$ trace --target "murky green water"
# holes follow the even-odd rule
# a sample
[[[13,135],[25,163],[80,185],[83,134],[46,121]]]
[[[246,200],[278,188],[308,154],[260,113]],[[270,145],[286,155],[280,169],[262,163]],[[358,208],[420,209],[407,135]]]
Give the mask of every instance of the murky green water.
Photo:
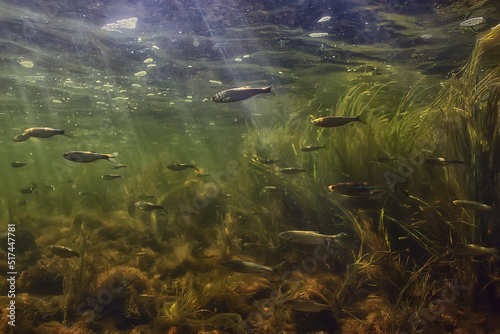
[[[467,83],[478,83],[489,73],[495,78],[494,65],[478,70],[476,79],[461,79],[477,41],[500,22],[500,9],[494,1],[473,5],[467,2],[395,1],[287,1],[267,2],[159,1],[78,3],[65,0],[0,2],[0,167],[1,224],[16,223],[17,327],[9,326],[5,308],[0,331],[25,333],[31,326],[41,333],[122,331],[137,333],[255,332],[259,333],[402,332],[465,330],[479,317],[485,331],[495,327],[485,320],[499,304],[497,296],[485,301],[472,293],[498,277],[498,260],[489,254],[478,257],[453,255],[446,246],[473,243],[487,247],[499,246],[495,224],[498,188],[483,192],[479,178],[496,183],[495,160],[483,160],[481,153],[494,151],[495,131],[483,138],[470,129],[479,123],[478,110],[495,111],[493,82],[486,94],[468,101]],[[330,235],[346,232],[347,238],[335,245],[293,244],[278,235],[287,230],[315,231]],[[232,103],[214,103],[210,98],[217,92],[241,86],[264,87],[270,85],[273,92]],[[382,196],[349,197],[329,193],[327,186],[344,182],[370,182],[384,191]],[[468,287],[431,320],[423,315],[451,279]],[[126,166],[115,170],[108,160],[81,163],[65,160],[63,154],[69,151],[120,152],[115,161]],[[232,260],[258,263],[274,269],[275,273],[234,273],[219,263]],[[333,128],[314,127],[312,118],[332,116],[362,116],[364,121]],[[11,139],[32,127],[63,129],[66,134],[15,142]],[[457,198],[484,202],[495,209],[483,214],[453,206],[452,201]],[[436,157],[463,160],[465,166],[428,167],[423,160]],[[63,258],[49,251],[50,245],[63,245],[80,252],[80,258]],[[162,211],[145,211],[134,205],[142,200],[165,207]],[[196,168],[176,172],[166,167],[175,163],[194,164]],[[485,22],[469,27],[459,25],[463,20],[482,16]],[[494,61],[498,43],[492,42],[483,61]],[[327,305],[311,310],[296,301],[315,301]],[[472,314],[460,323],[452,322],[465,307]],[[108,288],[118,276],[127,278],[120,289]],[[306,169],[290,176],[281,172],[281,167]],[[448,119],[467,113],[453,129]],[[306,145],[326,146],[313,152],[300,151]],[[89,304],[88,298],[102,298],[98,308]],[[27,162],[24,167],[10,167],[13,161]],[[122,176],[112,180],[102,179],[108,173]],[[400,190],[389,189],[395,176]],[[498,284],[491,283],[489,293],[498,292]],[[3,262],[1,275],[12,270]],[[1,291],[6,297],[10,289],[5,283]],[[279,160],[274,164],[262,163],[269,158]]]

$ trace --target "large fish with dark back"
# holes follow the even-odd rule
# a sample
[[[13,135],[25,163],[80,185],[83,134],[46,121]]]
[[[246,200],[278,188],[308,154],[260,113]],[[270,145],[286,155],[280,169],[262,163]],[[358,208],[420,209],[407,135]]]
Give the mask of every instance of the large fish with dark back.
[[[34,128],[29,128],[25,130],[22,134],[16,135],[13,140],[16,142],[21,142],[26,140],[30,138],[30,137],[43,138],[47,138],[51,137],[55,135],[67,135],[64,130],[59,129],[55,129],[47,127],[32,127]]]
[[[244,100],[259,94],[271,93],[271,86],[266,87],[262,88],[252,88],[248,86],[243,87],[234,88],[222,91],[215,94],[211,97],[211,101],[218,103],[226,103],[239,101]]]
[[[116,152],[111,154],[105,154],[88,151],[71,151],[63,154],[64,158],[71,161],[75,162],[84,163],[88,163],[102,159],[107,160],[111,162],[115,165],[118,163],[114,159],[120,152]]]

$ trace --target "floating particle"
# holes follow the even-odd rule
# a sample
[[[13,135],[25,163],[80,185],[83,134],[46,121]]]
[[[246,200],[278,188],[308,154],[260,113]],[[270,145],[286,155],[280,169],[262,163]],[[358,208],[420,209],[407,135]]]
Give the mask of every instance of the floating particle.
[[[159,47],[155,45],[154,46],[153,44],[152,49],[159,50]]]
[[[460,26],[467,27],[475,26],[480,24],[484,22],[484,18],[482,17],[474,17],[476,18],[471,18],[464,21],[460,23]]]
[[[132,84],[131,86],[135,88],[140,88],[143,87],[139,84]]]
[[[320,23],[323,23],[329,21],[331,18],[331,16],[325,16],[321,18],[316,22]]]
[[[433,36],[430,34],[426,34],[421,36],[420,37],[420,38],[425,39],[431,39]]]
[[[53,99],[52,102],[55,103],[60,104],[63,102],[57,99]]]
[[[214,80],[209,80],[209,83],[213,84],[222,85],[222,82]]]
[[[156,67],[156,64],[148,64],[147,66],[148,68],[152,67]]]
[[[240,58],[235,58],[235,60],[233,61],[238,62],[242,62],[242,59]]]
[[[144,63],[149,64],[147,63],[152,63],[154,60],[151,58],[146,58],[148,59],[144,60]]]
[[[134,75],[138,77],[141,77],[146,75],[148,73],[145,71],[141,71],[134,74]]]
[[[310,33],[309,36],[315,38],[321,37],[325,37],[328,36],[328,33]]]

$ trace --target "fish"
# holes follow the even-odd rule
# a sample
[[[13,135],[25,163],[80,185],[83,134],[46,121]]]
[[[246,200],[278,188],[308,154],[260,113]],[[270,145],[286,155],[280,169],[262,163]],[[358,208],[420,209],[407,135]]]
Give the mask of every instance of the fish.
[[[109,181],[110,180],[119,179],[117,178],[122,178],[122,176],[121,175],[111,174],[105,174],[107,175],[102,175],[102,179],[105,180]]]
[[[104,159],[102,160],[107,160],[112,162],[115,166],[119,164],[114,160],[119,154],[119,152],[115,152],[111,154],[106,154],[98,153],[90,151],[71,151],[63,154],[63,157],[68,160],[75,162],[84,163],[88,163],[99,160]]]
[[[448,159],[439,157],[437,158],[427,158],[425,161],[426,164],[434,166],[447,166],[453,164],[461,164],[465,165],[465,164],[462,160],[458,160]]]
[[[118,164],[114,164],[112,168],[114,169],[125,168],[127,167],[126,164],[122,164],[116,163]]]
[[[199,170],[195,165],[189,164],[175,163],[177,164],[172,164],[166,167],[169,169],[175,171],[182,171],[186,169],[191,168],[195,169],[196,171],[200,171]]]
[[[325,16],[321,18],[316,22],[319,23],[323,23],[328,21],[333,17],[329,16]]]
[[[268,165],[273,164],[274,164],[280,161],[279,159],[253,159],[256,161],[260,163]]]
[[[328,190],[333,193],[337,193],[346,196],[355,197],[376,196],[388,192],[389,188],[387,186],[375,185],[368,182],[345,182],[328,186]]]
[[[60,129],[55,129],[47,127],[32,127],[34,128],[29,128],[25,130],[23,134],[16,135],[14,138],[15,143],[16,142],[21,142],[26,140],[30,138],[30,137],[43,138],[48,138],[58,134],[63,135],[65,135],[65,131]]]
[[[299,149],[303,152],[311,152],[316,151],[320,149],[325,148],[326,144],[325,144],[321,146],[315,146],[309,145],[311,146],[305,146]]]
[[[31,194],[37,191],[38,185],[36,183],[32,183],[32,185],[28,187],[23,188],[19,191],[24,194]]]
[[[264,189],[265,192],[272,193],[286,193],[286,189],[281,188],[274,186],[265,186]]]
[[[475,26],[481,24],[485,21],[483,17],[474,17],[476,18],[471,18],[464,21],[460,23],[460,26],[465,27],[470,27]]]
[[[283,303],[291,309],[299,311],[308,312],[319,312],[327,310],[331,311],[332,309],[330,305],[317,302],[308,300],[302,300],[297,299],[293,300],[288,300]]]
[[[152,199],[156,199],[156,197],[157,196],[153,195],[141,194],[143,195],[139,195],[138,198],[139,199],[143,201]]]
[[[50,247],[49,245],[49,250],[54,254],[58,256],[63,258],[80,257],[80,253],[76,251],[64,246],[58,245],[51,245]]]
[[[51,190],[55,191],[55,187],[52,185],[47,185],[46,184],[45,189],[50,190]]]
[[[461,207],[465,209],[478,210],[478,211],[491,210],[492,206],[482,203],[474,201],[464,200],[454,200],[453,203],[454,204]]]
[[[221,264],[230,270],[237,272],[244,273],[262,273],[271,272],[275,273],[277,269],[262,265],[254,263],[245,261],[233,260],[228,261],[224,261],[219,263]]]
[[[271,89],[272,85],[262,88],[252,88],[248,86],[230,89],[219,92],[213,95],[211,98],[212,101],[218,103],[226,103],[239,101],[244,100],[259,94],[271,93]]]
[[[467,256],[490,255],[491,255],[498,259],[500,256],[497,248],[489,247],[485,247],[474,244],[454,244],[449,246],[448,245],[448,250],[452,253]]]
[[[249,250],[262,252],[271,251],[275,251],[276,249],[274,247],[262,244],[256,243],[243,243],[243,247]]]
[[[288,241],[292,243],[301,244],[309,244],[307,245],[314,244],[321,244],[325,242],[336,242],[337,240],[345,237],[347,233],[343,232],[333,235],[324,235],[317,232],[311,231],[302,231],[292,230],[288,231],[279,233],[279,237]]]
[[[364,124],[366,124],[366,123],[362,118],[361,119],[362,115],[354,117],[350,116],[330,116],[322,117],[312,120],[311,123],[316,126],[323,127],[337,127],[353,122],[358,121]]]
[[[165,207],[161,205],[159,205],[144,201],[134,202],[135,207],[136,207],[141,210],[147,211],[160,210],[167,212]]]
[[[390,157],[380,157],[375,159],[375,162],[382,163],[387,163],[392,161],[396,161],[400,160],[398,158]]]
[[[279,172],[282,174],[295,174],[301,172],[306,172],[306,170],[305,169],[289,167],[287,168],[283,168],[279,169]]]
[[[25,166],[26,164],[26,162],[24,161],[15,161],[11,163],[11,166],[15,168],[19,168]]]

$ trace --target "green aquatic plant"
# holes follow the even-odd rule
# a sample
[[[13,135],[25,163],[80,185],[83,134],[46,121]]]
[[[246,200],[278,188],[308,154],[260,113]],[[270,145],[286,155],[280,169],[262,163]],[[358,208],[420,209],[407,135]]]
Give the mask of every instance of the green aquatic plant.
[[[188,273],[182,278],[174,281],[175,298],[165,301],[163,307],[161,308],[156,321],[161,326],[187,326],[194,329],[210,328],[214,329],[229,328],[238,328],[241,324],[242,319],[240,314],[233,311],[243,310],[248,311],[245,301],[248,296],[240,294],[236,294],[237,284],[234,280],[225,275],[218,272],[212,271],[213,272],[196,274]]]

